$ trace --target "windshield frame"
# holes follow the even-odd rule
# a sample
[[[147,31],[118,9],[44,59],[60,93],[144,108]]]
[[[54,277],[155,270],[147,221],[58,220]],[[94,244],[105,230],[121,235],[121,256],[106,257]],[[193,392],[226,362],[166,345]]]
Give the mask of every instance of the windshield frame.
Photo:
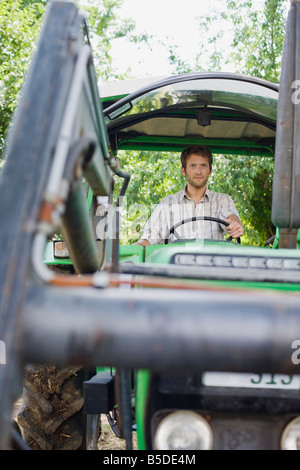
[[[213,84],[221,81],[230,83],[231,80],[246,84],[243,88],[247,87],[247,84],[258,86],[257,90],[267,90],[276,92],[278,102],[278,97],[279,85],[274,83],[269,82],[263,79],[230,73],[224,73],[220,72],[216,73],[206,73],[201,72],[197,73],[193,73],[183,74],[175,76],[171,76],[153,83],[138,90],[124,97],[104,110],[104,114],[107,124],[110,122],[116,122],[120,117],[124,117],[128,115],[127,113],[132,111],[133,107],[143,99],[151,96],[155,97],[156,94],[164,92],[169,87],[178,85],[177,89],[180,89],[180,83],[190,83],[194,81],[205,81],[209,80],[212,85],[211,89],[214,89]],[[179,102],[172,105],[174,106],[178,105],[179,106],[188,108],[192,106],[193,102],[185,103],[181,103]],[[254,94],[251,96],[258,96],[262,97],[262,94]],[[158,110],[162,109],[162,106],[152,110]],[[137,111],[132,114],[139,114]],[[242,92],[236,94],[243,94]]]

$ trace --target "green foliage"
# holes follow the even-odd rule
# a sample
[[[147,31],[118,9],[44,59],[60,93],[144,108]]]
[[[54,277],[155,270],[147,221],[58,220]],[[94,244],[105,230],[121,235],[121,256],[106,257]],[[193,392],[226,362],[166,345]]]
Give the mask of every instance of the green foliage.
[[[112,40],[118,38],[126,36],[131,37],[131,40],[136,40],[133,33],[135,28],[135,23],[130,18],[120,19],[118,15],[118,10],[121,6],[124,0],[103,0],[100,2],[96,0],[78,0],[76,2],[78,6],[83,8],[87,13],[87,21],[89,30],[89,34],[92,45],[94,62],[97,74],[104,82],[111,78],[118,79],[125,78],[125,73],[123,77],[116,73],[110,54]]]
[[[233,64],[236,72],[242,73],[279,83],[288,2],[285,0],[265,0],[263,9],[255,9],[251,0],[235,1],[227,0],[227,12],[222,14],[222,18],[232,22],[233,28],[233,38],[229,55],[226,61]],[[231,157],[221,161],[226,163],[226,174],[230,176],[231,186],[228,191],[235,199],[241,215],[246,231],[246,239],[255,244],[261,244],[276,232],[271,220],[273,161],[265,158],[251,158],[251,162],[246,158]]]
[[[37,41],[44,13],[49,0],[0,0],[0,45],[1,51],[0,74],[0,156],[3,151],[7,132],[14,110],[18,102],[24,78],[28,69]],[[147,43],[149,37],[145,34],[141,35],[135,35],[135,22],[131,19],[118,17],[118,11],[122,5],[123,0],[75,0],[75,4],[86,13],[90,39],[92,45],[94,62],[97,75],[103,81],[126,78],[127,70],[121,75],[116,72],[110,54],[112,39],[126,37],[131,41],[137,43]]]
[[[252,1],[246,0],[237,1],[228,0],[219,3],[220,8],[208,17],[198,19],[201,36],[198,55],[193,66],[183,58],[179,57],[176,45],[165,45],[169,51],[169,59],[174,69],[174,73],[183,73],[195,70],[222,70],[223,64],[232,63],[233,71],[248,74],[278,82],[288,0],[265,0],[263,9],[255,8]],[[0,74],[0,155],[5,143],[5,137],[11,118],[19,97],[22,85],[38,36],[47,0],[0,0],[0,43],[1,51]],[[217,157],[210,187],[216,190],[230,193],[236,202],[247,231],[247,237],[256,243],[260,243],[271,235],[274,229],[270,221],[272,182],[272,162],[266,159],[229,157]],[[133,223],[141,210],[135,208],[147,207],[147,218],[152,207],[166,195],[183,188],[184,180],[180,172],[179,155],[168,153],[130,152],[126,153],[120,152],[123,168],[131,173],[132,177],[127,194],[129,209],[128,223]],[[93,48],[94,62],[98,76],[104,81],[110,79],[125,78],[127,71],[121,76],[116,74],[110,55],[111,43],[113,39],[125,36],[135,43],[148,43],[149,35],[136,36],[134,23],[131,19],[118,17],[118,11],[124,0],[78,0],[76,4],[87,11],[89,33]],[[231,34],[230,46],[224,50],[223,44],[227,45],[225,39],[227,32]],[[129,241],[134,241],[138,236],[130,231]],[[142,220],[139,225],[142,231]],[[122,184],[118,181],[117,188]]]
[[[289,4],[288,0],[268,0],[257,2],[246,0],[235,1],[228,0],[219,3],[218,9],[210,12],[210,14],[199,18],[199,28],[202,41],[202,49],[199,53],[197,60],[200,70],[221,70],[225,67],[235,72],[263,78],[275,82],[279,81],[287,9]]]
[[[178,191],[184,187],[185,181],[180,170],[180,159],[178,153],[162,152],[136,152],[120,151],[118,155],[121,161],[122,169],[130,173],[131,179],[123,202],[122,237],[121,241],[124,243],[132,243],[136,241],[142,233],[144,226],[156,204],[165,196]],[[115,187],[116,196],[117,195],[122,183],[120,177]]]
[[[179,47],[173,44],[172,45],[168,45],[169,57],[168,57],[170,65],[174,67],[174,72],[177,74],[193,72],[192,66],[179,56],[177,50],[178,48]]]
[[[279,82],[287,10],[289,2],[285,0],[266,0],[259,5],[250,0],[227,1],[218,3],[218,9],[212,10],[209,15],[199,18],[199,28],[201,39],[199,46],[199,53],[195,61],[196,69],[208,71],[221,71],[226,66],[227,71],[230,65],[232,72],[245,74],[265,79],[274,82]],[[260,245],[275,233],[271,217],[273,161],[269,159],[256,157],[216,156],[210,187],[215,190],[231,194],[236,204],[245,227],[245,234],[244,241]],[[169,61],[174,67],[174,71],[178,73],[191,71],[191,67],[176,54],[176,47],[170,47]]]
[[[45,8],[46,1],[12,0],[1,0],[0,5],[0,48],[1,52],[0,73],[0,155],[3,150],[6,135],[12,115],[19,97],[24,77],[29,65],[39,31],[41,19]]]
[[[222,70],[223,64],[231,64],[235,72],[247,74],[276,82],[279,81],[281,61],[284,37],[287,6],[287,0],[265,0],[262,8],[255,8],[252,1],[247,0],[237,1],[227,0],[219,3],[220,9],[211,13],[208,17],[199,18],[199,25],[202,39],[195,62],[197,70]],[[210,189],[230,194],[235,201],[245,228],[244,243],[261,245],[276,232],[271,220],[273,161],[271,158],[215,155],[213,172],[210,183]],[[178,153],[162,155],[152,154],[150,158],[142,153],[128,154],[122,158],[123,166],[133,175],[127,194],[129,207],[136,202],[148,208],[147,214],[150,214],[151,206],[158,203],[165,195],[178,191],[184,187],[184,181],[180,173]],[[192,71],[191,65],[178,55],[176,45],[169,45],[169,60],[174,69],[174,73],[184,73]],[[231,36],[230,47],[224,50],[225,38]],[[134,217],[130,217],[130,222],[133,223]],[[138,219],[141,212],[137,211]],[[133,237],[130,242],[135,241]]]
[[[273,235],[275,229],[271,222],[272,175],[273,167],[273,159],[264,157],[243,157],[227,155],[215,155],[213,169],[209,184],[209,189],[230,194],[235,202],[245,228],[245,235],[242,242],[262,246],[265,241]],[[180,171],[180,154],[167,152],[130,152],[120,151],[119,155],[123,169],[131,174],[131,179],[123,202],[122,235],[121,242],[126,243],[133,243],[141,236],[144,226],[156,204],[165,196],[174,193],[183,189],[186,182]],[[119,177],[115,187],[116,197],[123,181]]]
[[[281,66],[281,60],[285,30],[286,16],[286,12],[288,3],[287,0],[265,0],[263,10],[255,10],[251,2],[245,0],[237,2],[227,0],[228,15],[234,27],[234,35],[230,57],[238,71],[244,73],[269,80],[275,82],[279,82]],[[237,7],[242,14],[236,15]]]
[[[214,170],[211,179],[210,188],[216,191],[223,192],[230,194],[235,202],[245,229],[244,242],[257,245],[261,245],[276,232],[271,220],[272,185],[273,163],[273,158],[261,157],[218,155],[214,159]]]

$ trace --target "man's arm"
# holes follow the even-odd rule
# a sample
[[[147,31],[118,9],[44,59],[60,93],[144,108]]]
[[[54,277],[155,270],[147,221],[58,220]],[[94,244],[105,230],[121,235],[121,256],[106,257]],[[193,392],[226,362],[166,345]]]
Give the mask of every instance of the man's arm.
[[[145,239],[142,239],[138,240],[138,241],[133,244],[135,244],[143,246],[147,246],[150,245],[149,241]]]
[[[223,219],[230,225],[226,228],[226,232],[235,239],[241,237],[244,233],[244,229],[242,224],[240,220],[235,214],[230,214],[227,219]]]
[[[162,243],[163,239],[163,234],[167,232],[168,228],[167,221],[164,210],[164,205],[161,201],[155,208],[152,213],[145,226],[144,231],[141,237],[135,244],[138,244],[142,246],[147,246],[153,244],[157,244]]]

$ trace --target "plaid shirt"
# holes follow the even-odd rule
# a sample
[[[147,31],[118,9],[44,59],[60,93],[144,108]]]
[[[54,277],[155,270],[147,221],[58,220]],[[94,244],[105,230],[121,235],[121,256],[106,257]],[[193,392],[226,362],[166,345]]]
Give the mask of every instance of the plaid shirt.
[[[234,214],[239,217],[238,212],[232,199],[229,195],[212,191],[207,189],[204,196],[201,201],[197,204],[189,197],[188,198],[185,189],[172,195],[166,196],[155,208],[145,227],[142,239],[148,240],[151,245],[162,243],[171,227],[178,222],[184,219],[201,216],[208,216],[223,219],[228,218],[229,215]],[[224,240],[225,225],[209,221],[198,220],[178,226],[175,230],[182,239],[215,239]],[[168,237],[170,241],[176,240],[176,236],[172,234]]]

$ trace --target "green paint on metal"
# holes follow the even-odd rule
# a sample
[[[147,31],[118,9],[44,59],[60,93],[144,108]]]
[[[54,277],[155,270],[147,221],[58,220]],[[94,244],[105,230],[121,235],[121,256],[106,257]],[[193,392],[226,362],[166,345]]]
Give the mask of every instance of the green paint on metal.
[[[145,412],[148,393],[148,389],[150,374],[149,370],[139,370],[137,373],[136,396],[136,420],[137,432],[138,450],[145,450],[147,449],[145,437]]]

